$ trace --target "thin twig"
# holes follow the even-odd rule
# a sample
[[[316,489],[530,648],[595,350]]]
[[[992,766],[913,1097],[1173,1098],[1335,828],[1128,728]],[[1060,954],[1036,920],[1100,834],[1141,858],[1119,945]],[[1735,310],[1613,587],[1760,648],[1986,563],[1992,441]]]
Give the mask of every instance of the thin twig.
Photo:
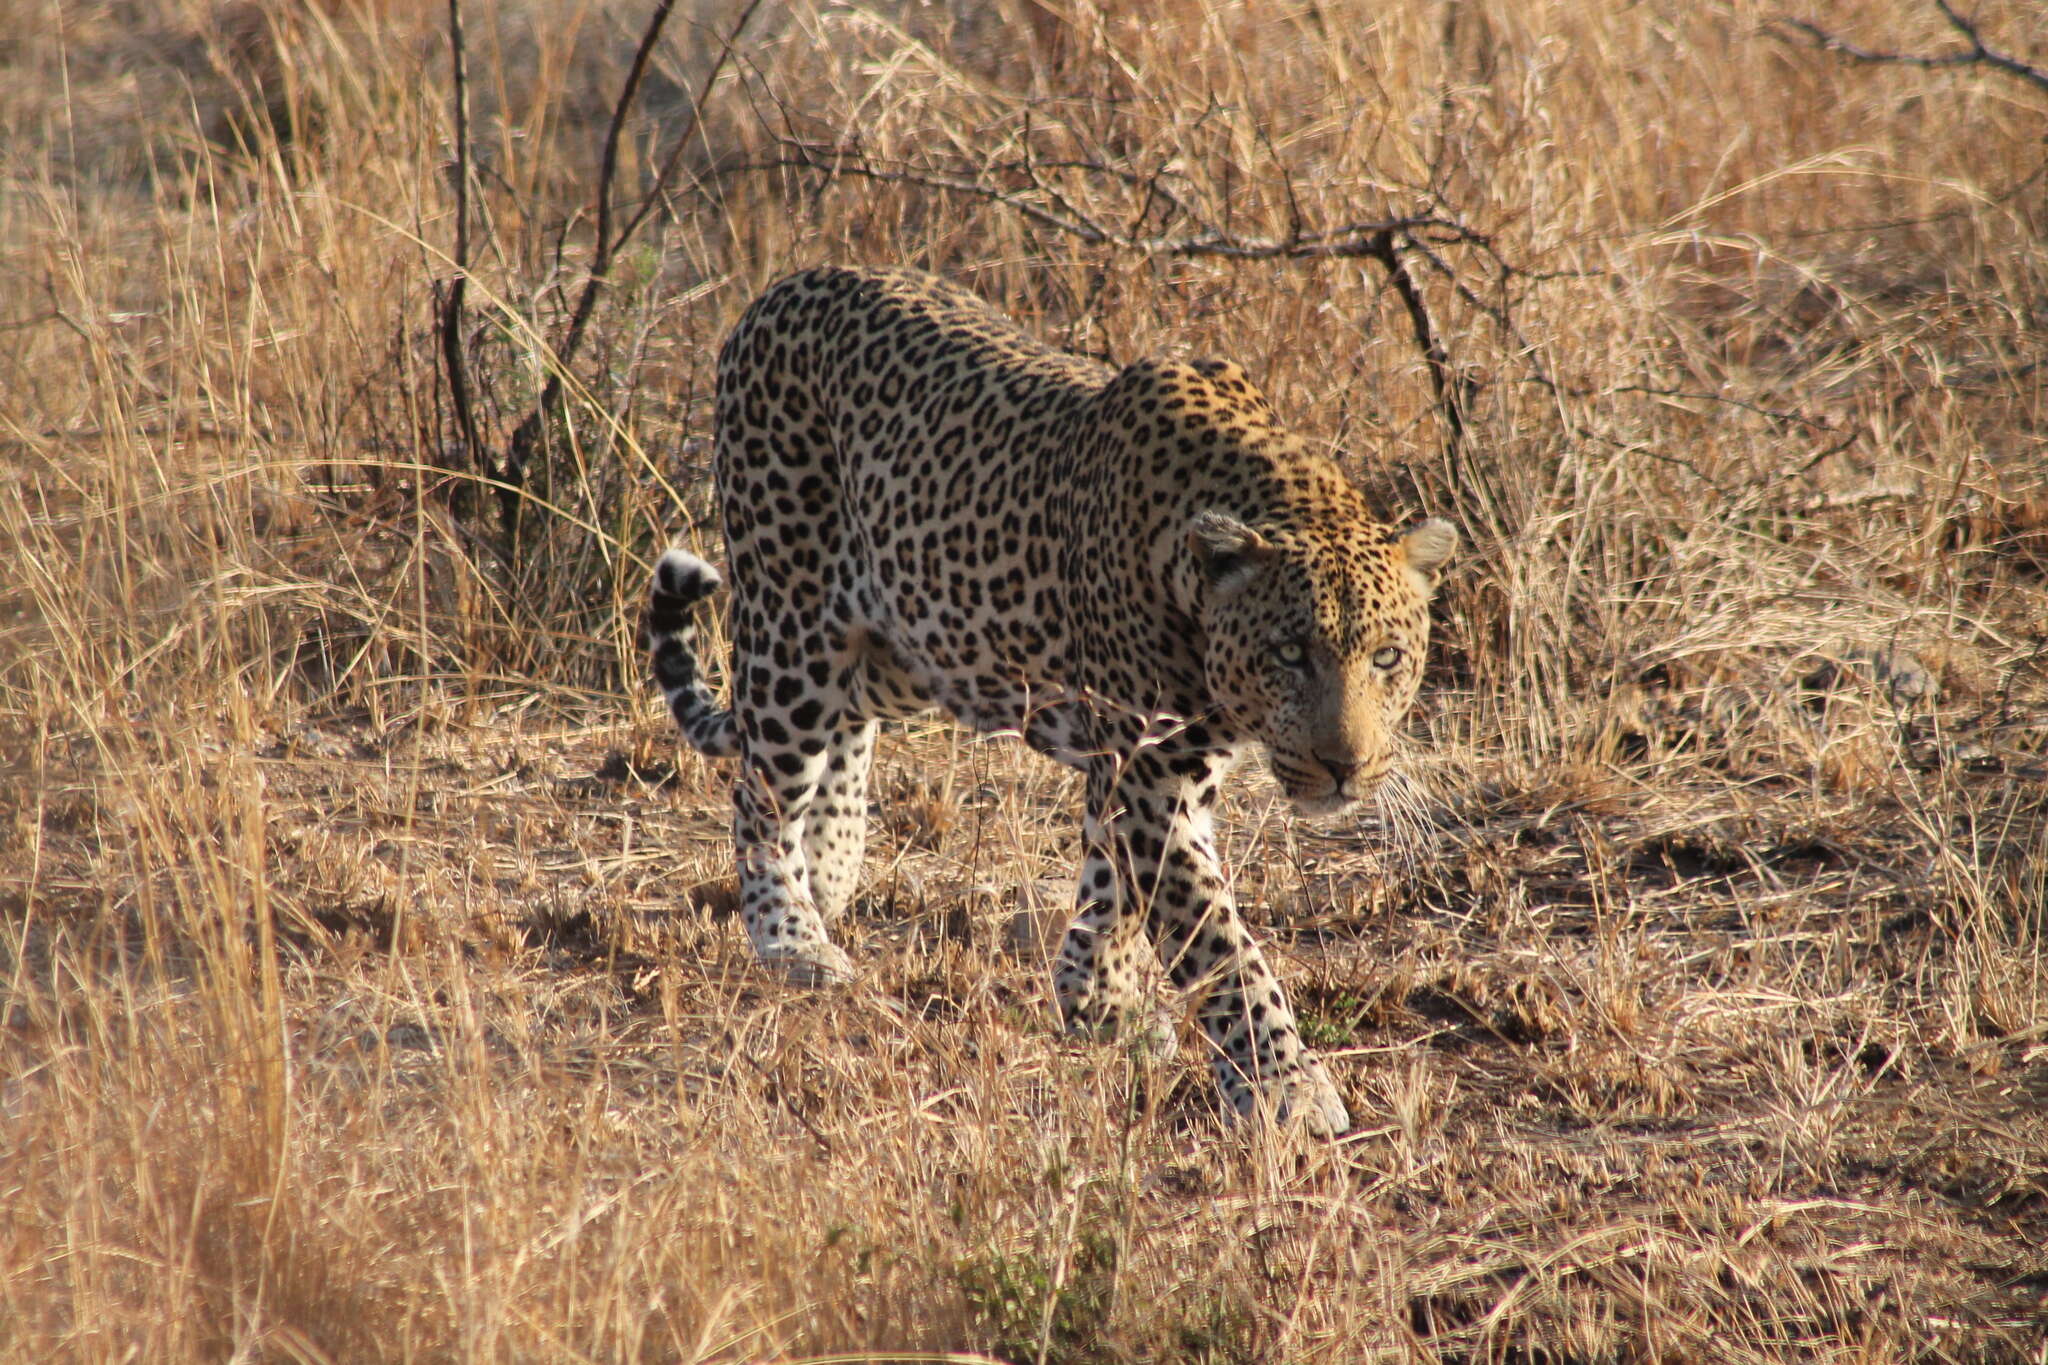
[[[1642,384],[1627,384],[1603,386],[1566,385],[1539,374],[1522,378],[1519,382],[1536,385],[1562,397],[1582,399],[1606,397],[1617,394],[1629,394],[1681,401],[1703,402],[1737,408],[1776,422],[1796,424],[1833,435],[1849,434],[1853,438],[1861,436],[1860,431],[1851,431],[1821,418],[1794,410],[1773,408],[1724,394]]]
[[[1416,343],[1425,356],[1436,401],[1445,421],[1445,447],[1454,456],[1464,440],[1467,407],[1476,396],[1477,382],[1470,374],[1455,370],[1427,311],[1425,301],[1408,268],[1394,230],[1381,234],[1367,254],[1379,262],[1408,315]]]
[[[823,1155],[829,1158],[835,1155],[833,1145],[800,1104],[792,1100],[785,1085],[754,1057],[742,1048],[734,1053],[749,1065],[772,1087],[773,1097],[780,1101],[782,1108],[800,1125],[819,1147]]]
[[[635,100],[653,52],[674,5],[674,0],[659,0],[637,47],[607,129],[596,190],[596,221],[591,262],[562,342],[555,347],[550,375],[536,404],[518,424],[507,447],[500,493],[508,527],[516,515],[532,454],[562,402],[565,375],[584,339],[597,299],[620,249],[629,242],[663,198],[681,160],[681,152],[698,125],[707,97],[731,58],[736,42],[761,1],[749,0],[724,38],[711,70],[701,84],[687,120],[648,194],[617,234],[612,233],[612,192],[625,120]]]

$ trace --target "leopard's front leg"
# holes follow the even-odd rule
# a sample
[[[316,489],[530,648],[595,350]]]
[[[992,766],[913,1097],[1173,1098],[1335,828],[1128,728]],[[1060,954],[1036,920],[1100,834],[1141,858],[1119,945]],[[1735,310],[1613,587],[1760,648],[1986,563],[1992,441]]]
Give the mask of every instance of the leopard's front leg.
[[[1113,764],[1097,763],[1088,768],[1088,794],[1083,826],[1084,857],[1078,881],[1076,913],[1064,937],[1054,975],[1054,991],[1066,1031],[1108,1041],[1127,1034],[1144,1014],[1142,955],[1145,951],[1143,915],[1127,913],[1113,850],[1114,817],[1111,809],[1118,773]],[[1164,1050],[1171,1050],[1173,1035],[1170,1021],[1153,1021],[1151,1030]]]
[[[1103,970],[1123,960],[1104,950],[1138,942],[1133,930],[1141,923],[1175,985],[1203,991],[1200,1017],[1218,1083],[1235,1113],[1301,1125],[1319,1135],[1333,1136],[1349,1127],[1349,1114],[1321,1062],[1304,1043],[1284,990],[1239,916],[1222,874],[1211,834],[1211,809],[1229,753],[1206,754],[1155,747],[1140,751],[1116,777],[1113,799],[1089,812],[1106,837],[1092,851],[1082,881],[1083,914],[1064,945],[1056,984],[1070,1024],[1083,1009],[1111,1019],[1132,1009],[1134,984]]]
[[[1241,1116],[1264,1110],[1276,1122],[1297,1122],[1318,1135],[1335,1136],[1350,1127],[1349,1113],[1320,1059],[1306,1046],[1282,986],[1239,915],[1228,887],[1224,884],[1205,812],[1191,812],[1169,838],[1167,860],[1149,905],[1147,928],[1173,983],[1206,991],[1198,1015],[1211,1049],[1213,1070],[1227,1100]]]

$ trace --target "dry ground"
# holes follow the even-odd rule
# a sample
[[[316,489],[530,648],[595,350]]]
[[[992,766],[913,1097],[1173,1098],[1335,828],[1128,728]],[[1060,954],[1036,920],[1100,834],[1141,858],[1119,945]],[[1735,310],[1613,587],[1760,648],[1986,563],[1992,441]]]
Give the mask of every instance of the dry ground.
[[[11,1360],[893,1360],[942,1351],[1020,1361],[2041,1361],[2048,1358],[2048,991],[2048,88],[2008,69],[1851,62],[1746,3],[1165,4],[765,5],[707,92],[724,6],[676,16],[625,137],[616,198],[631,210],[686,127],[667,201],[621,256],[578,356],[557,446],[502,503],[459,444],[433,321],[455,242],[456,147],[439,6],[0,2],[0,1238],[0,1355]],[[881,759],[867,895],[844,932],[867,974],[847,989],[798,993],[755,971],[731,919],[723,772],[677,752],[632,655],[634,612],[650,552],[676,535],[707,547],[706,389],[715,338],[765,280],[815,260],[907,261],[956,274],[1057,342],[1122,359],[1157,350],[1234,355],[1395,514],[1453,516],[1471,547],[1445,591],[1410,791],[1375,817],[1306,825],[1249,772],[1229,812],[1231,864],[1362,1126],[1331,1147],[1226,1126],[1197,1067],[1055,1037],[1042,961],[1073,855],[1071,782],[1014,747],[927,724],[896,729]],[[534,397],[590,259],[597,150],[646,7],[469,0],[469,305],[462,344],[482,432],[495,449]],[[1965,32],[1920,0],[1850,0],[1809,14],[1867,49],[1967,53]],[[1316,255],[1317,233],[1401,214],[1432,218],[1389,257]],[[1984,0],[1981,41],[2042,66],[2038,4]],[[1389,258],[1429,319],[1463,434],[1448,420]]]

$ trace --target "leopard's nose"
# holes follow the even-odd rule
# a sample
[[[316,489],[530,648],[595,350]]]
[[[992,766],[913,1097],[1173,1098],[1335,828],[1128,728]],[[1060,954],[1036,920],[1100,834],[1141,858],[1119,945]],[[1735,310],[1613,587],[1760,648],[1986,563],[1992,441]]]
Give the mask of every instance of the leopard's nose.
[[[1340,790],[1345,788],[1358,771],[1360,764],[1353,762],[1348,762],[1325,757],[1319,760],[1330,774],[1335,784]]]

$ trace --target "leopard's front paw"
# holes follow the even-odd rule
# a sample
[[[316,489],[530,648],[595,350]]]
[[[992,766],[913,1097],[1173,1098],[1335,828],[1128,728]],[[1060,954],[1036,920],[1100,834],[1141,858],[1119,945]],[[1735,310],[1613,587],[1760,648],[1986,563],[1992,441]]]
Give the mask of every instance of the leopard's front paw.
[[[806,942],[785,942],[764,947],[758,954],[763,965],[780,970],[793,985],[815,988],[849,982],[856,977],[852,961],[844,951],[829,941],[815,940]]]
[[[1228,1063],[1218,1062],[1218,1076],[1226,1097],[1238,1115],[1249,1118],[1262,1115],[1278,1126],[1297,1128],[1315,1137],[1334,1138],[1351,1128],[1349,1112],[1319,1059],[1304,1055],[1296,1068],[1284,1074],[1264,1078],[1255,1085]]]
[[[1180,1041],[1174,1013],[1162,1006],[1149,1011],[1136,1007],[1097,1009],[1066,1008],[1062,1010],[1063,1030],[1068,1037],[1103,1042],[1123,1042],[1131,1044],[1162,1060],[1169,1060],[1178,1054]]]

